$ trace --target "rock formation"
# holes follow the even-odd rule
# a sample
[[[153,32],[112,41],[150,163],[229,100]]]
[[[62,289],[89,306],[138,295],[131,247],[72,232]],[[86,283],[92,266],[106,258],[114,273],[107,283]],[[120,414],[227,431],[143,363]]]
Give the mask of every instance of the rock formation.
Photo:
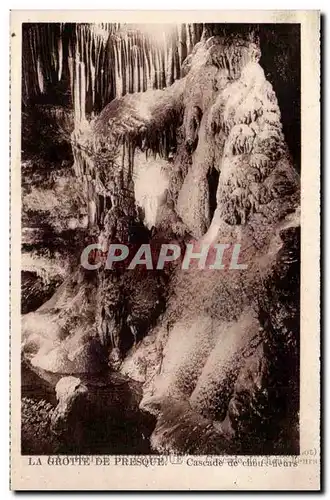
[[[153,414],[157,420],[151,439],[152,449],[167,453],[297,453],[299,449],[299,200],[299,178],[282,130],[281,115],[276,95],[260,63],[263,49],[256,32],[204,26],[203,31],[195,27],[195,35],[182,41],[182,30],[179,34],[178,52],[165,48],[148,53],[145,39],[113,34],[104,43],[93,30],[82,27],[74,41],[82,48],[74,62],[69,42],[67,63],[62,59],[63,39],[58,37],[58,53],[47,69],[59,81],[66,64],[74,66],[77,77],[70,80],[73,91],[73,128],[69,129],[77,194],[84,199],[70,224],[83,230],[83,243],[100,242],[106,249],[110,242],[127,243],[132,250],[142,243],[150,243],[155,250],[164,242],[175,242],[183,248],[190,241],[197,252],[203,244],[211,245],[211,264],[218,244],[241,245],[241,260],[246,269],[199,269],[193,265],[187,272],[174,264],[161,271],[148,271],[143,268],[87,271],[67,257],[68,274],[52,297],[41,306],[23,317],[23,353],[35,367],[61,374],[91,373],[110,368],[144,384],[140,408]],[[94,77],[105,49],[102,43],[111,45],[115,63],[104,67],[104,79]],[[36,60],[39,91],[44,92],[44,82],[39,69],[42,60],[31,48],[31,56]],[[104,103],[110,101],[99,114],[94,107],[97,97]],[[25,195],[25,204],[31,207],[33,192]],[[58,204],[61,188],[52,186]],[[150,86],[148,77],[158,82]],[[63,222],[65,214],[54,218]]]
[[[155,424],[152,416],[143,413],[139,410],[140,390],[137,384],[117,374],[110,380],[97,380],[67,376],[59,379],[55,386],[56,402],[52,403],[24,396],[22,400],[22,454],[48,454],[119,453],[150,453],[150,447],[149,440],[151,431]]]

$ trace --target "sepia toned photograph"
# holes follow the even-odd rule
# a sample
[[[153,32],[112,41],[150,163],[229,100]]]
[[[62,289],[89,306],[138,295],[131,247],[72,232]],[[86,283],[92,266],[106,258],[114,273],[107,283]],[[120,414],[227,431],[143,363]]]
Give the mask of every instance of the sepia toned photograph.
[[[250,457],[260,456],[274,469],[270,456],[287,469],[297,467],[307,450],[318,450],[319,443],[306,445],[302,432],[302,373],[309,377],[302,361],[302,322],[307,311],[302,307],[302,194],[307,188],[303,178],[302,93],[303,35],[300,21],[246,22],[187,22],[131,22],[119,17],[118,22],[32,21],[27,16],[20,25],[19,89],[20,123],[16,186],[20,264],[17,290],[17,330],[13,331],[19,375],[17,382],[18,454],[30,465],[69,465],[73,456],[83,456],[92,464],[95,456],[105,456],[117,466],[141,465],[146,455],[151,465],[204,465],[195,457],[208,456],[214,466],[220,458],[240,457],[238,464],[254,465]],[[314,338],[310,361],[317,363],[318,338]],[[318,158],[309,168],[319,177]]]

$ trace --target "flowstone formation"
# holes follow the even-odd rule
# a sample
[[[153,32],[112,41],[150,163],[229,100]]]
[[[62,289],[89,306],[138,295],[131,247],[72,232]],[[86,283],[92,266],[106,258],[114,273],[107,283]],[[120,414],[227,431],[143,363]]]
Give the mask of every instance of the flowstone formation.
[[[299,180],[283,135],[280,111],[275,93],[260,63],[262,47],[254,34],[229,34],[210,36],[206,27],[200,39],[181,66],[182,77],[164,89],[149,89],[115,98],[91,121],[80,115],[71,136],[76,179],[85,194],[87,243],[98,242],[107,250],[110,243],[127,243],[132,251],[144,242],[157,250],[163,242],[174,242],[183,248],[190,241],[197,252],[203,244],[240,244],[243,269],[199,269],[195,265],[185,271],[175,264],[160,271],[141,268],[88,271],[79,266],[65,280],[49,301],[23,318],[23,350],[33,366],[58,373],[69,374],[97,371],[108,367],[144,384],[140,408],[156,416],[157,422],[151,438],[152,449],[166,453],[299,453],[299,447],[299,208]]]

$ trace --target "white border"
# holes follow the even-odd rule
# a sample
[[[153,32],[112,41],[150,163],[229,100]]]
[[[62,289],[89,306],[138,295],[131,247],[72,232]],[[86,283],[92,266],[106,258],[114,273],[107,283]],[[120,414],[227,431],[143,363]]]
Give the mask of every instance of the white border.
[[[308,329],[312,334],[315,342],[318,343],[317,326],[315,322],[318,320],[316,310],[311,307],[311,301],[317,301],[319,280],[317,264],[318,264],[318,238],[314,239],[314,243],[310,241],[311,230],[315,235],[315,230],[318,226],[318,215],[315,195],[318,195],[318,175],[309,177],[308,172],[313,171],[317,167],[318,161],[318,133],[319,113],[315,83],[317,83],[318,67],[317,49],[315,54],[315,48],[316,38],[311,42],[310,36],[313,36],[312,29],[309,33],[306,31],[305,34],[309,39],[305,46],[306,52],[304,57],[306,64],[305,78],[303,78],[303,96],[306,100],[302,102],[304,110],[307,113],[303,120],[303,134],[302,138],[303,148],[303,176],[302,174],[303,185],[309,186],[308,190],[304,193],[302,212],[306,222],[305,227],[305,236],[303,233],[303,242],[306,237],[305,243],[310,242],[307,245],[303,243],[303,248],[306,255],[302,257],[309,263],[311,273],[308,278],[308,289],[306,295],[306,302],[303,302],[303,310],[309,312],[304,319],[309,322]],[[310,407],[309,414],[315,416],[308,421],[308,432],[307,436],[311,437],[317,433],[317,428],[318,424],[317,419],[317,400],[315,406],[315,401],[314,396],[318,389],[318,381],[317,372],[318,370],[316,358],[310,367],[312,371],[306,371],[306,381],[302,382],[306,390],[302,391],[306,399],[302,406]],[[261,13],[260,11],[254,12],[249,11],[243,22],[258,22],[258,19],[265,16],[265,11]],[[227,20],[232,22],[234,18],[237,23],[238,17],[242,16],[242,12],[221,12],[221,18],[219,21]],[[310,364],[311,358],[313,362],[312,352],[310,349],[302,352],[302,359],[304,364]],[[175,17],[176,22],[180,22],[182,14],[185,21],[190,20],[188,13],[176,12]],[[75,13],[76,20],[81,20],[85,19],[91,22],[92,12],[86,12],[80,17]],[[43,12],[41,16],[45,19],[54,20],[54,13],[47,12]],[[276,12],[271,20],[283,20],[283,13]],[[205,12],[201,13],[204,20],[216,21],[217,19],[212,15],[211,19]],[[273,483],[274,488],[279,487],[278,481],[278,477],[274,477],[268,484]],[[306,473],[303,477],[299,477],[296,483],[297,487],[301,480],[308,479]],[[284,16],[287,21],[292,18],[292,14],[286,12]],[[161,17],[162,23],[169,14],[162,12]],[[124,474],[120,484],[128,484]],[[17,114],[15,117],[15,130],[19,122]],[[185,476],[180,470],[181,478],[185,484]],[[310,30],[312,25],[306,23],[306,30]],[[294,479],[291,475],[288,485],[288,488]],[[310,296],[309,289],[313,290],[314,297]],[[14,183],[20,178],[13,175]],[[18,254],[14,255],[14,261],[17,262]],[[192,487],[190,480],[185,486]],[[141,14],[145,23],[145,12]],[[29,17],[34,17],[35,13],[29,13]],[[56,11],[56,21],[60,13]],[[57,468],[56,477],[61,472]],[[126,20],[128,15],[127,11],[124,15]],[[17,203],[15,203],[15,213],[17,210]],[[295,12],[295,16],[302,13]],[[304,173],[308,176],[304,180]],[[104,12],[101,19],[104,21]],[[312,83],[312,88],[307,89]],[[311,282],[310,277],[313,281],[313,287]],[[311,212],[311,207],[315,207]],[[122,476],[119,472],[117,476]],[[215,14],[220,15],[219,11]],[[15,169],[13,174],[17,173]],[[141,474],[140,468],[138,473]],[[13,130],[13,134],[17,131]]]

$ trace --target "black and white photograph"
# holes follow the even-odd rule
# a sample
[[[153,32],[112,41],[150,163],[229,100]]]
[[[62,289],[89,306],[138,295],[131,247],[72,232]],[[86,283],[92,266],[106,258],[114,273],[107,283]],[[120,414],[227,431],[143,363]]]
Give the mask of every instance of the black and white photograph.
[[[301,309],[302,280],[301,201],[307,186],[301,189],[302,157],[302,30],[300,22],[148,22],[32,22],[27,19],[21,25],[20,223],[20,455],[33,464],[33,457],[60,457],[85,456],[116,456],[116,463],[126,466],[133,456],[137,466],[146,455],[152,466],[160,461],[198,466],[201,455],[209,461],[239,456],[243,464],[251,457],[278,457],[279,463],[294,469],[308,442],[301,439],[301,381],[301,320],[309,311]],[[319,170],[317,162],[309,168]]]

